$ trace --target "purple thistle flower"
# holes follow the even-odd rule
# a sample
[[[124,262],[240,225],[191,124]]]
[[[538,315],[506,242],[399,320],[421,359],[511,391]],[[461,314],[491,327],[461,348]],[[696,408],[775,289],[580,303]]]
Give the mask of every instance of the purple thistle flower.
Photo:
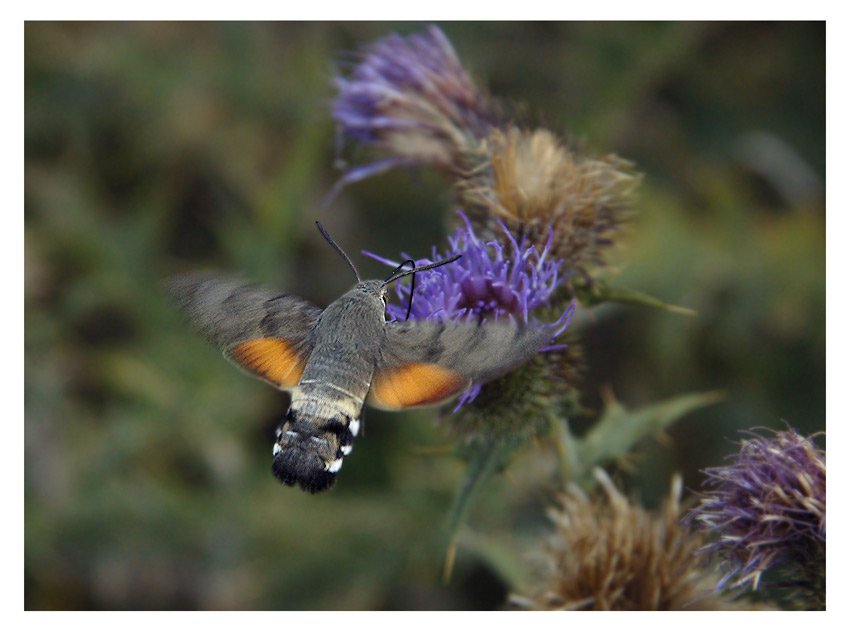
[[[730,457],[731,464],[705,470],[707,491],[703,494],[699,505],[690,513],[690,519],[705,530],[718,535],[718,540],[705,547],[705,551],[721,554],[731,567],[717,586],[722,589],[730,580],[735,588],[750,583],[755,590],[763,573],[770,568],[785,563],[798,564],[808,572],[823,573],[815,568],[825,549],[826,471],[824,451],[817,448],[811,440],[790,429],[767,437],[752,433],[742,442],[738,453]]]
[[[526,245],[524,238],[520,243],[504,226],[508,247],[496,240],[484,241],[476,236],[468,219],[462,212],[458,212],[464,223],[449,239],[449,253],[443,256],[434,246],[431,258],[416,259],[417,266],[443,260],[454,254],[463,255],[457,262],[417,275],[411,313],[412,319],[465,320],[494,319],[504,317],[516,318],[528,323],[529,314],[538,308],[548,306],[555,290],[563,284],[564,276],[558,273],[562,262],[548,258],[551,236],[541,254],[534,245]],[[399,283],[395,285],[399,304],[388,304],[387,309],[392,319],[403,320],[406,316],[410,290],[408,285]],[[363,253],[390,266],[396,267],[398,263],[369,252]],[[571,305],[561,318],[564,322],[573,309]],[[406,253],[402,253],[402,258],[411,259]]]
[[[450,170],[458,166],[463,153],[475,147],[498,121],[494,109],[462,67],[449,41],[438,28],[431,26],[423,32],[404,37],[394,34],[373,43],[348,78],[337,77],[335,81],[339,94],[333,104],[333,116],[342,135],[389,154],[389,158],[349,171],[337,188],[394,167],[405,165],[430,165]]]
[[[551,236],[541,254],[534,245],[527,245],[524,239],[520,242],[503,226],[509,248],[497,240],[483,241],[476,236],[468,219],[462,212],[458,212],[464,223],[449,239],[449,252],[443,256],[434,246],[431,258],[415,260],[417,266],[443,260],[455,254],[462,254],[461,258],[454,263],[417,275],[411,310],[411,318],[415,320],[490,320],[500,318],[512,318],[527,322],[531,313],[542,307],[549,307],[554,293],[565,282],[565,276],[558,273],[562,262],[548,258]],[[411,288],[407,284],[396,283],[397,304],[388,303],[387,310],[393,320],[402,320],[406,318]],[[553,337],[560,335],[569,324],[576,305],[571,303],[556,322],[557,327]],[[481,388],[481,384],[475,384],[460,398],[458,408],[476,397]],[[367,256],[396,268],[398,263],[364,250]],[[401,253],[404,259],[414,259],[405,253]],[[540,351],[549,351],[559,347],[547,347]]]

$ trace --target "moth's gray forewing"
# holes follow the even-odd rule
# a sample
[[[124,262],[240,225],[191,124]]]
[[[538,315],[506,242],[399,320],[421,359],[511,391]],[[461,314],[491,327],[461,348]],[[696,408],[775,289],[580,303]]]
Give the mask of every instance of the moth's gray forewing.
[[[381,352],[370,392],[369,403],[379,408],[398,409],[439,403],[463,391],[473,382],[486,382],[502,375],[527,361],[551,339],[554,333],[553,327],[539,324],[521,325],[509,320],[488,323],[413,321],[387,324]]]
[[[179,309],[202,335],[221,348],[227,358],[243,369],[281,388],[289,388],[311,352],[315,328],[322,310],[301,298],[252,286],[236,280],[220,278],[207,274],[193,273],[174,277],[167,281],[167,286]]]
[[[460,321],[452,321],[444,323],[429,321],[411,321],[388,323],[386,327],[386,340],[379,370],[414,362],[431,363],[451,370],[475,382],[485,382],[496,378],[525,363],[551,340],[554,332],[551,326],[536,323],[520,325],[510,319],[492,322],[475,323]]]

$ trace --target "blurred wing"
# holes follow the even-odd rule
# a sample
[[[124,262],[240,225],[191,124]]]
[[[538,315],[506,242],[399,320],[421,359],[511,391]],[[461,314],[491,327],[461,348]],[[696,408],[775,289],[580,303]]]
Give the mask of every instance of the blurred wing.
[[[293,388],[298,383],[313,347],[313,332],[322,310],[297,296],[276,293],[238,282],[200,274],[189,274],[171,278],[167,284],[180,309],[199,332],[222,349],[227,358],[249,373],[264,380],[281,389]]]
[[[378,408],[397,409],[436,404],[462,393],[472,382],[486,382],[502,375],[527,361],[552,339],[554,327],[540,324],[521,325],[509,320],[481,323],[459,322],[410,321],[386,323],[386,335],[377,369],[372,382],[368,403]]]

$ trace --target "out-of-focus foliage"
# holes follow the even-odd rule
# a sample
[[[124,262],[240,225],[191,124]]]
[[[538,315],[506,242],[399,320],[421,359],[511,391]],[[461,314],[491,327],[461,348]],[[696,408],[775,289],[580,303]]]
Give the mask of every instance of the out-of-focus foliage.
[[[346,249],[425,255],[444,238],[448,189],[437,174],[393,172],[350,186],[327,211],[319,203],[338,177],[329,107],[333,65],[345,52],[385,34],[422,28],[419,24],[29,23],[26,28],[26,544],[27,608],[284,608],[288,609],[489,608],[503,604],[508,586],[524,585],[523,547],[547,529],[543,508],[552,503],[552,449],[528,449],[484,490],[468,518],[451,582],[440,582],[445,545],[442,530],[464,470],[429,410],[393,415],[368,411],[365,429],[333,493],[315,497],[279,485],[270,472],[273,431],[287,397],[238,373],[173,314],[157,283],[171,273],[194,268],[219,268],[293,291],[323,306],[349,286],[348,271],[312,227],[319,218]],[[700,486],[699,469],[722,461],[739,429],[787,421],[804,433],[822,430],[825,417],[825,260],[824,219],[825,56],[823,23],[441,24],[467,67],[501,99],[529,104],[523,118],[542,122],[598,153],[616,152],[644,171],[634,228],[617,256],[618,283],[699,312],[695,317],[611,303],[576,319],[588,369],[582,382],[583,406],[599,413],[608,386],[630,410],[686,392],[725,391],[724,403],[693,412],[670,429],[664,442],[647,442],[621,475],[650,505],[666,494],[672,470],[682,471],[687,489]],[[382,274],[380,265],[357,256],[364,277]]]

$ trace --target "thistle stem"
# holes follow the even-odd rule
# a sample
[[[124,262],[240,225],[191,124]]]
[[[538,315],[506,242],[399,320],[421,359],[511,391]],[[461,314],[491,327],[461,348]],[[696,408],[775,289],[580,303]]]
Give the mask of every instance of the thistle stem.
[[[575,442],[569,428],[568,420],[560,417],[554,414],[549,414],[549,420],[552,433],[555,440],[555,445],[562,478],[565,482],[569,482],[578,476],[580,468],[578,455]]]
[[[474,497],[478,493],[485,482],[505,463],[506,445],[496,440],[489,440],[481,443],[469,459],[467,477],[458,492],[451,510],[447,526],[448,546],[444,568],[444,582],[449,581],[457,550],[457,536]]]

